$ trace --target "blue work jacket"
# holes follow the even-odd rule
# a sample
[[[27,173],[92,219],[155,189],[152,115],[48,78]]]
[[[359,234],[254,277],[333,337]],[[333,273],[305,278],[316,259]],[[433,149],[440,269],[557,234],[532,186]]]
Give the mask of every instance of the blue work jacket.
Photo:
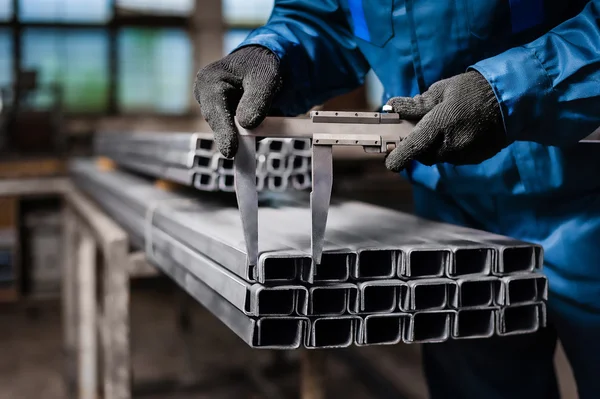
[[[589,192],[600,188],[600,144],[576,144],[600,126],[600,0],[277,0],[267,25],[253,31],[241,45],[263,45],[279,56],[284,72],[284,89],[274,105],[286,114],[300,114],[334,96],[348,91],[362,84],[366,73],[372,68],[385,87],[384,101],[395,96],[413,96],[424,91],[436,81],[462,73],[471,68],[483,74],[493,88],[500,103],[507,135],[516,141],[493,158],[478,165],[460,166],[441,164],[429,167],[415,162],[406,173],[410,179],[432,189],[456,193],[483,193],[491,195],[543,195],[563,193]]]

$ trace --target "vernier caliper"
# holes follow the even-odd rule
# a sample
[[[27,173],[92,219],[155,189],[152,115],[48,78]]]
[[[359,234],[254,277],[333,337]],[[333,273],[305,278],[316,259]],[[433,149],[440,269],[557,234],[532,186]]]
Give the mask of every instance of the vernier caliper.
[[[243,128],[235,121],[240,134],[238,151],[235,157],[235,188],[242,224],[249,265],[258,265],[258,195],[256,187],[256,138],[261,137],[292,138],[307,138],[312,140],[312,190],[310,196],[311,220],[311,250],[313,262],[320,265],[323,249],[325,232],[331,196],[333,179],[332,146],[362,146],[367,153],[386,153],[394,149],[412,130],[414,124],[400,119],[397,113],[357,112],[314,111],[306,118],[267,117],[256,129],[248,130]]]

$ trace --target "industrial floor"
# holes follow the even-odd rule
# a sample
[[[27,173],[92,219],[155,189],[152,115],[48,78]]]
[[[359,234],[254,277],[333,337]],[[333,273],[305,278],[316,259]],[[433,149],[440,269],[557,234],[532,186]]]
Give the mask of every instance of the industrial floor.
[[[211,315],[195,304],[189,306],[192,330],[187,333],[181,329],[180,304],[184,297],[167,283],[160,283],[158,290],[154,284],[134,287],[132,298],[132,342],[135,397],[154,399],[223,399],[283,397],[297,398],[298,386],[297,351],[285,352],[284,357],[275,357],[273,352],[251,350]],[[0,305],[0,399],[65,399],[61,342],[60,307],[56,300],[30,303],[23,305]],[[350,367],[351,363],[333,353],[329,354],[328,397],[357,398],[404,397],[408,399],[419,399],[428,397],[420,369],[418,345],[400,345],[360,349],[360,355],[370,359],[376,359],[381,376],[391,382],[387,385],[365,378],[362,372]],[[559,352],[557,361],[564,399],[577,399],[571,375],[563,354]],[[265,373],[248,373],[252,370],[265,370]],[[374,385],[380,390],[379,394],[373,389]],[[388,391],[384,397],[382,391]],[[253,378],[246,377],[255,374]]]

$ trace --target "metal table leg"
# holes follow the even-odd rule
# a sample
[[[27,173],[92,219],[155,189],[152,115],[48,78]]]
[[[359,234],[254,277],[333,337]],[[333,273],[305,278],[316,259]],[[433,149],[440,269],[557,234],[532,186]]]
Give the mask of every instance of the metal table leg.
[[[79,351],[78,360],[78,390],[80,399],[97,399],[97,341],[95,268],[96,270],[96,245],[94,240],[87,231],[82,231],[77,247],[78,277],[77,289],[78,293],[78,316],[79,326],[78,347]]]

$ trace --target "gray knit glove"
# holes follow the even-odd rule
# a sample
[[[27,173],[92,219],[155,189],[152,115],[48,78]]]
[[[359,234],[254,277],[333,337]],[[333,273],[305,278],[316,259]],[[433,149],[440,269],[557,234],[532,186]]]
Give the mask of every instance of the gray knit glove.
[[[194,95],[200,106],[202,114],[213,131],[218,148],[224,156],[230,158],[234,156],[238,147],[238,135],[234,122],[234,116],[237,116],[240,125],[247,129],[256,128],[268,114],[273,99],[281,87],[281,77],[278,57],[268,49],[260,46],[248,46],[238,50],[218,61],[207,66],[198,72],[194,86]]]
[[[396,97],[389,100],[388,104],[403,119],[419,121],[410,135],[386,157],[386,168],[396,172],[405,169],[412,159],[429,166],[438,163],[450,163],[456,165],[477,164],[492,157],[509,144],[504,129],[501,111],[492,88],[481,74],[474,70],[451,78],[437,82],[421,95],[413,97]]]

